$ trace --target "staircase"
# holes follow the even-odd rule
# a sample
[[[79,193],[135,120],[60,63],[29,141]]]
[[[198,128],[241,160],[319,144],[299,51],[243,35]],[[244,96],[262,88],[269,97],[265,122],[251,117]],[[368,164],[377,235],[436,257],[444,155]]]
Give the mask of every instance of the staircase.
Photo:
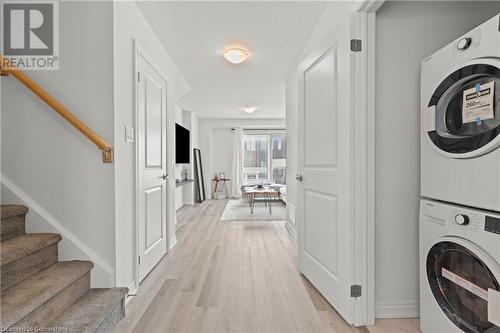
[[[25,218],[29,208],[19,205],[1,205],[0,226],[0,235],[1,295],[0,306],[1,316],[0,331],[9,331],[30,332],[29,328],[40,328],[53,332],[109,332],[125,315],[124,302],[127,288],[90,289],[90,271],[93,267],[93,263],[88,261],[58,261],[58,246],[61,236],[57,234],[25,234]]]

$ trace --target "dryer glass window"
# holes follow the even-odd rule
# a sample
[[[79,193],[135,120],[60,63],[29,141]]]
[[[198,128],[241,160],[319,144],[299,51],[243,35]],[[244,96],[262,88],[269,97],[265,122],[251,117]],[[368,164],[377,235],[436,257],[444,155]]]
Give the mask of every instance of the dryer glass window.
[[[432,247],[427,258],[427,276],[434,296],[441,308],[453,323],[466,332],[473,333],[484,333],[497,327],[488,321],[487,310],[487,292],[488,288],[500,290],[499,283],[488,267],[479,257],[463,246],[452,242],[440,242]]]
[[[442,150],[450,153],[461,154],[474,151],[486,145],[497,138],[500,134],[500,69],[492,65],[480,64],[466,66],[456,71],[450,75],[438,86],[427,106],[435,106],[436,110],[435,122],[436,129],[427,133],[434,144]]]
[[[500,102],[500,78],[496,78],[488,76],[480,76],[458,84],[440,99],[436,107],[437,113],[437,117],[440,121],[437,129],[440,135],[447,137],[460,138],[482,135],[500,126],[500,108],[499,103],[493,100],[492,113],[493,117],[483,118],[474,115],[474,110],[482,109],[487,110],[489,106],[479,107],[470,106],[470,113],[472,114],[473,122],[469,119],[464,119],[464,103],[468,105],[473,105],[475,101],[464,101],[464,96],[468,97],[475,94],[474,92],[467,94],[467,91],[474,91],[478,87],[488,87],[478,92],[483,95],[486,92],[493,95],[493,98]],[[493,89],[489,88],[493,85]]]

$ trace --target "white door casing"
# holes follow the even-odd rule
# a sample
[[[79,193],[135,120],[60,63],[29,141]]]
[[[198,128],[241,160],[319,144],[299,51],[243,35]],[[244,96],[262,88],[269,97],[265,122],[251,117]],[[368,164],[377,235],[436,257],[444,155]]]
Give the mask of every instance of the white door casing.
[[[136,121],[137,135],[137,192],[138,258],[138,280],[141,282],[167,252],[168,239],[167,234],[167,169],[167,82],[163,75],[158,71],[147,57],[138,50],[137,55],[137,117]]]
[[[298,169],[302,179],[298,187],[298,205],[296,213],[298,225],[299,269],[349,323],[360,323],[355,318],[355,303],[359,299],[351,297],[351,285],[355,284],[355,264],[358,255],[362,255],[362,251],[357,251],[355,239],[357,218],[355,214],[356,190],[355,176],[358,172],[355,165],[356,157],[355,114],[354,90],[356,73],[355,68],[356,53],[351,51],[350,41],[354,34],[355,23],[354,15],[341,23],[323,44],[299,65],[299,144]]]

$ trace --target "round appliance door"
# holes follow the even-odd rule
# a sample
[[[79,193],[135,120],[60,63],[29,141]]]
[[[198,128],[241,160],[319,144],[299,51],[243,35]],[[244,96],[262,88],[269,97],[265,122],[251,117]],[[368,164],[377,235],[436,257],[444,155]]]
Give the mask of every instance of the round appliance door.
[[[444,77],[434,92],[424,112],[434,112],[434,129],[426,132],[433,147],[446,156],[454,158],[471,158],[485,154],[497,148],[500,144],[500,60],[492,58],[485,58],[468,63]]]
[[[488,321],[488,289],[500,290],[500,268],[498,262],[473,243],[460,238],[445,237],[436,241],[427,253],[426,268],[428,281],[433,294],[439,306],[450,320],[463,331],[469,333],[500,333],[500,328]]]

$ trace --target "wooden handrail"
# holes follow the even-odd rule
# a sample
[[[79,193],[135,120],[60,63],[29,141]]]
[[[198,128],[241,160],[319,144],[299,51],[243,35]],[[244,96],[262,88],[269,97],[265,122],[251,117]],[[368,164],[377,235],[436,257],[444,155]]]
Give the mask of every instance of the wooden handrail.
[[[113,163],[113,148],[100,136],[91,129],[75,115],[71,112],[62,104],[53,97],[45,90],[21,70],[15,67],[11,66],[7,59],[4,58],[2,54],[0,54],[0,68],[3,75],[12,75],[30,90],[39,97],[55,111],[65,119],[86,137],[91,141],[102,151],[103,161],[105,163]]]

